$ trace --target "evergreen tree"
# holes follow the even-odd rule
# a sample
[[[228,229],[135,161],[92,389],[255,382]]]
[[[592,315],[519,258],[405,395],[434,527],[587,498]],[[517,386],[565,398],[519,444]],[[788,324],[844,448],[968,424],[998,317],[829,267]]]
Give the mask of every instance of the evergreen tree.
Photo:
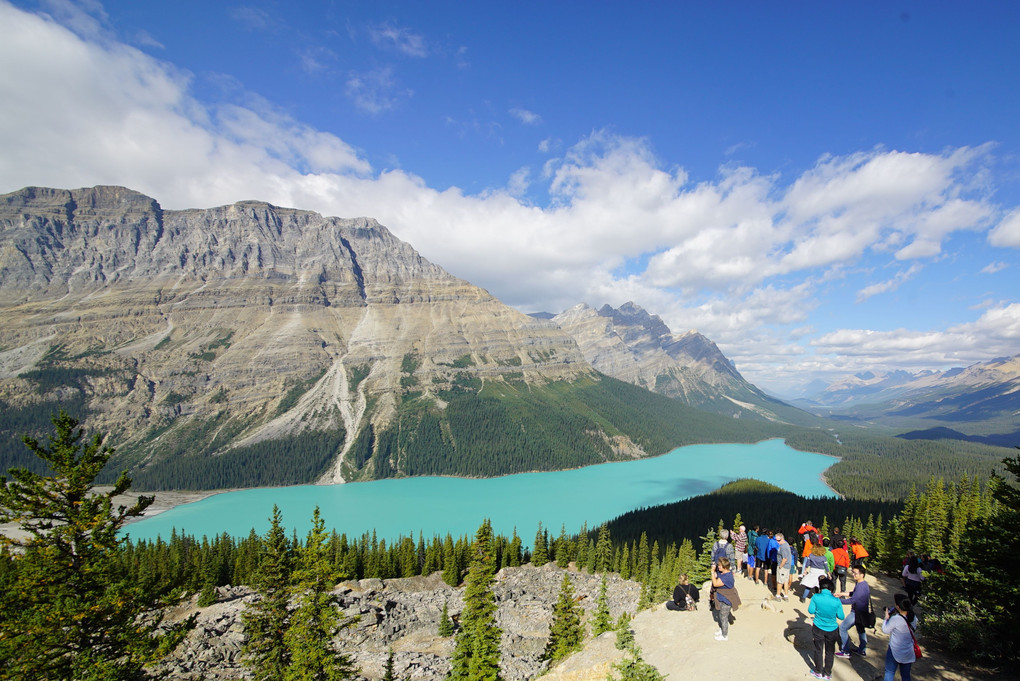
[[[447,534],[443,546],[443,569],[442,573],[443,581],[449,585],[455,587],[460,583],[460,567],[455,548],[451,535]]]
[[[246,608],[242,614],[245,636],[242,652],[246,662],[253,669],[255,681],[278,681],[283,678],[291,663],[291,656],[285,641],[285,635],[290,625],[290,614],[288,607],[291,593],[290,586],[293,563],[293,554],[282,523],[282,515],[278,507],[274,505],[271,520],[271,525],[265,537],[261,539],[261,550],[252,585],[259,592],[260,598]]]
[[[508,549],[509,558],[508,563],[511,567],[518,567],[523,564],[522,547],[522,542],[516,531],[516,527],[514,527],[513,534]]]
[[[561,527],[561,532],[556,544],[556,562],[558,567],[565,569],[568,567],[571,557],[570,553],[571,543],[566,532],[565,523]]]
[[[602,524],[599,529],[598,534],[598,540],[595,548],[594,573],[604,573],[610,570],[612,557],[612,545],[610,537],[610,532],[607,524]]]
[[[492,530],[490,521],[486,519],[477,532],[471,551],[471,561],[467,573],[464,597],[465,601],[448,679],[459,681],[500,681],[500,645],[501,629],[495,623],[496,604],[492,588],[495,569],[495,560],[492,547]]]
[[[607,590],[607,576],[603,574],[600,584],[599,594],[597,598],[595,611],[591,626],[593,636],[598,636],[614,628],[608,603]]]
[[[283,638],[289,650],[291,662],[283,678],[287,681],[337,681],[354,677],[355,670],[351,660],[333,649],[332,640],[342,627],[347,625],[337,606],[336,598],[331,592],[335,582],[329,557],[325,527],[317,505],[313,511],[312,527],[309,531],[305,545],[298,553],[297,566],[294,575],[298,597],[297,605],[292,615],[290,625]]]
[[[388,654],[387,660],[384,671],[384,676],[382,677],[382,681],[395,681],[394,662],[394,653],[392,648],[390,648]]]
[[[546,564],[549,560],[546,539],[546,534],[543,530],[540,521],[536,535],[533,553],[532,554],[532,566],[539,567]]]
[[[549,638],[543,655],[543,659],[555,662],[566,657],[575,651],[580,650],[583,637],[580,608],[575,601],[573,588],[568,573],[564,572],[557,601],[554,606]]]
[[[444,602],[439,621],[437,635],[444,637],[452,636],[455,632],[454,624],[449,615],[447,602]]]
[[[0,583],[0,677],[4,679],[83,679],[108,681],[144,678],[143,667],[171,650],[184,635],[182,628],[159,634],[158,601],[130,577],[117,556],[123,541],[117,534],[128,518],[140,515],[154,498],[140,496],[130,508],[113,509],[112,498],[128,491],[132,480],[122,473],[109,493],[92,493],[94,481],[113,453],[99,434],[87,439],[77,420],[62,411],[51,419],[55,430],[46,447],[27,435],[22,442],[49,466],[52,476],[44,476],[19,467],[9,470],[10,480],[0,476],[0,522],[17,522],[25,536],[19,539],[1,535],[3,574]]]

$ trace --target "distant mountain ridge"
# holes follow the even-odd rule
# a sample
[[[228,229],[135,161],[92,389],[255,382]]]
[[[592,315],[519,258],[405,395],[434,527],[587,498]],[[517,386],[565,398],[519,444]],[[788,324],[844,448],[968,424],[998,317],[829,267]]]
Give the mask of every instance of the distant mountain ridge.
[[[693,329],[678,335],[673,333],[663,321],[632,302],[628,302],[617,308],[606,305],[597,310],[583,303],[552,317],[551,321],[573,337],[587,361],[598,371],[678,400],[702,410],[729,416],[817,426],[816,420],[804,412],[771,397],[743,378],[732,363],[711,340]]]
[[[660,453],[680,444],[702,441],[753,441],[766,435],[728,418],[716,417],[608,377],[593,369],[573,337],[552,322],[526,316],[430,262],[371,218],[342,219],[250,200],[205,210],[163,210],[154,199],[120,186],[70,190],[29,187],[0,197],[0,415],[8,446],[0,445],[0,468],[20,462],[16,436],[39,428],[57,404],[86,416],[90,430],[109,433],[119,450],[115,465],[131,468],[140,488],[229,487],[426,474],[483,475],[562,468]],[[702,381],[742,381],[707,338],[681,338],[673,344],[685,350]],[[613,320],[640,347],[648,314],[628,307]]]
[[[836,381],[807,400],[793,400],[794,404],[817,413],[838,416],[845,419],[873,422],[902,430],[910,430],[931,435],[952,436],[945,428],[956,429],[962,439],[1001,445],[1020,432],[1020,354],[941,372],[925,371],[912,374],[902,371],[879,374],[868,372]],[[990,441],[985,437],[998,434]]]

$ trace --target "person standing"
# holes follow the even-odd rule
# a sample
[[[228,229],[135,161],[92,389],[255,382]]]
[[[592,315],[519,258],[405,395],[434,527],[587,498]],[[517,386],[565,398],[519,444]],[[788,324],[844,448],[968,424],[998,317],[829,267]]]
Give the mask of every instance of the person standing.
[[[824,555],[824,551],[823,547],[819,545],[815,545],[812,549],[812,553],[804,559],[805,564],[804,571],[801,581],[802,590],[800,598],[801,603],[811,598],[819,586],[820,580],[824,577],[828,577],[827,566]]]
[[[861,656],[866,656],[867,639],[865,623],[870,606],[870,586],[866,580],[866,568],[862,566],[852,567],[852,574],[855,584],[854,588],[850,593],[843,592],[836,594],[844,605],[851,604],[851,611],[843,620],[839,627],[839,632],[841,640],[841,647],[836,656],[849,659],[851,651]],[[856,626],[859,638],[859,645],[853,650],[850,645],[849,632],[850,628]]]
[[[915,555],[912,555],[904,566],[901,575],[901,579],[905,590],[910,599],[912,605],[916,605],[919,596],[921,591],[922,581],[925,577],[919,558]]]
[[[714,639],[721,641],[728,641],[729,618],[734,605],[734,600],[736,593],[733,573],[730,569],[730,562],[728,558],[723,557],[712,567],[712,584],[715,588],[714,598],[716,603],[713,612],[713,616],[717,623],[718,629]]]
[[[769,574],[770,568],[768,562],[768,548],[770,540],[770,533],[767,528],[762,530],[755,541],[755,556],[756,562],[754,574],[756,585],[758,582],[759,576],[764,583],[769,587]]]
[[[836,642],[839,637],[838,626],[840,620],[844,619],[843,605],[833,594],[834,585],[831,579],[824,576],[819,582],[819,592],[812,598],[807,611],[814,616],[812,628],[812,634],[814,646],[814,670],[810,673],[814,678],[831,679]]]
[[[747,578],[757,581],[756,570],[756,565],[757,561],[756,554],[756,544],[759,533],[759,525],[755,524],[752,529],[748,530],[747,557]]]
[[[736,564],[736,555],[733,545],[729,540],[730,535],[729,530],[724,528],[719,531],[719,538],[713,548],[712,559],[713,564],[717,564],[720,559],[724,557],[728,559],[731,566]]]
[[[776,586],[776,599],[789,600],[789,583],[791,578],[792,550],[790,545],[786,542],[783,533],[776,533],[775,538],[778,544],[777,553]]]
[[[916,658],[914,651],[914,637],[912,631],[916,626],[915,619],[910,598],[904,594],[898,594],[894,597],[895,607],[887,608],[884,621],[882,625],[882,631],[889,635],[889,645],[885,661],[884,681],[894,681],[896,670],[898,666],[902,681],[910,681],[911,667]]]
[[[832,552],[834,565],[834,580],[838,580],[840,583],[839,591],[842,592],[846,590],[846,582],[847,576],[850,571],[851,561],[842,539],[836,541]]]
[[[746,531],[746,526],[741,524],[737,532],[732,534],[736,563],[735,573],[742,573],[747,562],[748,535]]]

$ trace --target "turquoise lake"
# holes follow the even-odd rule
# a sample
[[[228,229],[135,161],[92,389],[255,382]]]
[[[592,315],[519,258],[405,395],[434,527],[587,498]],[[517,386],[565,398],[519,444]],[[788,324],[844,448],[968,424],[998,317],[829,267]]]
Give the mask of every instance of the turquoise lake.
[[[490,518],[495,532],[510,536],[515,527],[526,545],[532,544],[539,521],[555,536],[564,523],[569,533],[577,532],[585,521],[591,528],[631,510],[667,503],[709,492],[735,479],[748,477],[766,481],[802,496],[836,496],[821,480],[822,472],[837,461],[833,457],[794,450],[778,439],[752,444],[693,445],[653,458],[595,465],[568,471],[530,473],[483,479],[420,477],[329,485],[310,485],[225,492],[174,508],[124,528],[133,539],[169,538],[172,529],[199,537],[227,533],[236,537],[246,537],[252,528],[261,535],[268,529],[273,505],[279,505],[288,534],[295,529],[302,538],[308,530],[314,508],[318,505],[327,527],[354,537],[376,530],[377,536],[390,542],[399,536],[472,535],[485,518]],[[750,509],[733,509],[746,515]]]

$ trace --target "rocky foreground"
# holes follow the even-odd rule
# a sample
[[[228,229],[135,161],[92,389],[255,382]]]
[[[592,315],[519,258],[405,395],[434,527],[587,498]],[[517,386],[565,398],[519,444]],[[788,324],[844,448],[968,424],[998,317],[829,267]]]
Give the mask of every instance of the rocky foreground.
[[[446,676],[455,638],[438,636],[437,630],[444,603],[455,622],[463,609],[463,588],[449,587],[437,572],[431,576],[387,580],[369,579],[340,583],[335,590],[345,614],[357,620],[336,638],[337,648],[352,657],[365,679],[381,679],[390,649],[394,656],[395,676],[410,681],[438,681]],[[562,570],[551,564],[541,567],[504,568],[495,576],[494,591],[498,607],[497,623],[502,629],[502,676],[509,681],[533,678],[547,667],[540,659],[545,647],[554,604],[560,588]],[[251,677],[241,660],[243,632],[240,615],[246,605],[257,597],[248,587],[222,587],[218,602],[202,610],[191,605],[172,612],[171,619],[179,619],[198,611],[197,625],[166,666],[172,679],[213,681]],[[636,613],[641,585],[611,575],[607,577],[609,610],[615,619],[623,612]],[[589,616],[595,607],[601,576],[573,572],[573,588],[582,607]]]
[[[721,669],[750,673],[774,680],[809,678],[812,649],[811,623],[806,604],[773,601],[764,587],[738,577],[737,583],[743,602],[726,642],[714,641],[715,626],[707,606],[708,588],[702,590],[702,606],[697,612],[671,612],[660,606],[639,612],[631,624],[643,658],[670,680],[711,678]],[[437,681],[446,675],[454,645],[453,637],[439,637],[436,631],[444,602],[455,620],[463,609],[462,588],[448,587],[438,575],[390,580],[372,579],[340,583],[335,591],[347,615],[358,620],[336,638],[337,648],[353,657],[363,680],[381,679],[390,649],[393,653],[395,677],[412,681]],[[563,571],[553,564],[540,567],[505,568],[497,574],[494,590],[498,605],[497,619],[502,631],[502,676],[509,681],[531,679],[542,673],[544,681],[601,681],[609,675],[620,676],[613,666],[625,656],[615,645],[615,634],[609,633],[588,641],[584,649],[550,669],[541,660]],[[252,677],[239,656],[243,639],[240,613],[256,596],[247,587],[224,587],[218,602],[202,610],[189,605],[172,614],[175,619],[199,612],[197,626],[166,666],[171,679],[211,681]],[[958,667],[924,644],[923,627],[920,639],[926,655],[913,666],[914,677],[944,681],[1001,681],[1018,677]],[[869,632],[869,657],[835,661],[832,678],[838,681],[881,680],[888,638],[879,630]],[[612,616],[636,611],[641,585],[610,574],[608,594]],[[601,577],[573,572],[574,591],[589,618],[595,606]],[[876,608],[890,601],[899,584],[887,578],[870,576]]]

